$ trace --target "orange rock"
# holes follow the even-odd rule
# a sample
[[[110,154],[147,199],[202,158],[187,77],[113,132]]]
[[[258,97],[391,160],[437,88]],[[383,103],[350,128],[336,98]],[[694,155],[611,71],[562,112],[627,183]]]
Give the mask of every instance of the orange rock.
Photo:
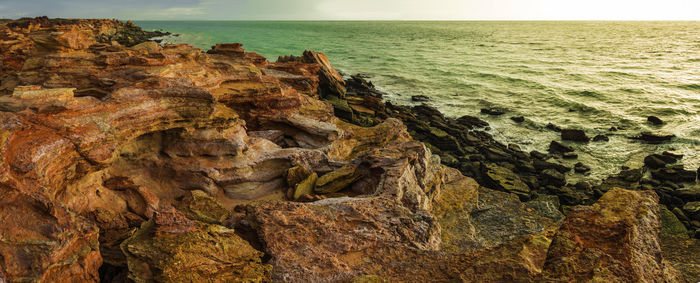
[[[654,281],[673,282],[680,281],[678,272],[663,259],[658,236],[660,228],[658,197],[653,191],[631,191],[618,188],[614,188],[601,197],[595,205],[575,207],[569,214],[554,238],[548,253],[543,275],[544,280],[565,281],[650,282]]]

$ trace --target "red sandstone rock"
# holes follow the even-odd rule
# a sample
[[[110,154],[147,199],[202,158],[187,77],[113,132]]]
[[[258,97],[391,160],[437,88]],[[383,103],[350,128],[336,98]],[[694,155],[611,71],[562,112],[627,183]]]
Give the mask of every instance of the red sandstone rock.
[[[102,20],[52,20],[42,18],[0,26],[0,220],[0,277],[11,281],[96,281],[102,261],[134,279],[164,281],[210,280],[347,281],[370,274],[393,281],[532,281],[542,279],[587,279],[592,267],[611,271],[594,277],[614,280],[673,279],[661,260],[655,240],[658,221],[653,198],[640,193],[615,192],[622,196],[636,195],[626,207],[608,197],[595,207],[577,209],[566,221],[550,249],[551,238],[559,222],[520,202],[515,196],[479,187],[473,180],[447,168],[423,144],[412,140],[402,122],[393,118],[366,129],[337,120],[330,104],[317,100],[319,92],[342,97],[345,83],[323,54],[309,51],[302,57],[282,58],[273,64],[256,54],[244,52],[240,44],[219,44],[207,53],[187,45],[159,45],[120,38],[133,24]],[[339,182],[336,194],[299,196],[308,203],[284,201],[290,185],[299,179],[286,173],[297,165],[321,176],[345,166],[358,169],[351,182]],[[587,239],[582,226],[598,234]],[[271,258],[269,264],[261,261],[263,249]],[[244,267],[229,272],[230,266]]]
[[[564,281],[650,282],[679,282],[679,274],[662,258],[659,240],[660,220],[658,197],[653,191],[630,191],[617,188],[609,191],[594,206],[576,207],[571,211],[555,236],[549,250],[544,270],[544,280]]]

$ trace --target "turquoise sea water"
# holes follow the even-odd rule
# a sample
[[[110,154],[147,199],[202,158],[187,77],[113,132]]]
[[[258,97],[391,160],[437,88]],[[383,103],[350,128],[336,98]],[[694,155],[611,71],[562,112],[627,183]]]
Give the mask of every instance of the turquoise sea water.
[[[344,74],[364,73],[370,76],[374,84],[391,94],[387,98],[398,103],[409,104],[411,95],[423,94],[432,98],[431,104],[451,116],[472,115],[482,117],[492,125],[491,133],[505,143],[513,142],[523,145],[524,149],[545,151],[550,141],[559,139],[558,133],[543,129],[547,123],[585,129],[589,136],[611,134],[609,142],[574,145],[579,150],[580,160],[594,168],[593,177],[614,173],[623,165],[637,166],[646,155],[672,148],[685,154],[686,168],[695,170],[700,164],[700,22],[230,22],[210,21],[178,22],[136,22],[146,29],[162,29],[181,35],[166,38],[166,42],[188,43],[206,50],[215,43],[242,42],[246,51],[260,53],[273,62],[279,55],[300,54],[308,48],[327,54],[334,66]],[[676,134],[678,139],[662,145],[643,144],[626,138],[644,131],[664,131]],[[479,114],[480,108],[488,106],[503,107],[511,111],[502,117],[489,117]],[[645,118],[654,114],[668,123],[659,127],[647,124]],[[520,125],[507,118],[516,115],[526,116],[526,122]],[[608,131],[614,126],[623,129],[615,132]]]

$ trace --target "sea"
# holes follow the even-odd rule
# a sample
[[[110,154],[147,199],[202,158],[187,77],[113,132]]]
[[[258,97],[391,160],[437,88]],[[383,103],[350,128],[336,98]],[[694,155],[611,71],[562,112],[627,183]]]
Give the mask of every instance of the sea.
[[[571,176],[575,178],[599,179],[620,171],[622,167],[640,167],[645,156],[669,150],[684,154],[683,162],[688,170],[697,170],[700,163],[700,22],[570,22],[380,21],[143,21],[135,23],[148,30],[165,30],[177,35],[164,38],[164,43],[187,43],[206,50],[216,43],[242,43],[246,51],[260,54],[272,61],[283,55],[299,55],[305,50],[315,50],[326,54],[335,68],[345,75],[364,74],[379,88],[389,94],[385,98],[393,103],[413,106],[412,95],[424,95],[430,98],[428,103],[452,118],[467,115],[477,116],[491,124],[489,132],[500,142],[518,144],[526,151],[535,150],[545,152],[551,140],[560,140],[560,134],[546,128],[548,122],[566,128],[581,128],[591,137],[600,134],[609,135],[610,142],[570,143],[577,151],[579,159],[567,163],[583,162],[593,168],[590,176]],[[675,134],[676,138],[669,142],[656,145],[629,139],[645,131],[661,131]],[[481,115],[480,108],[497,107],[508,110],[504,116]],[[660,117],[666,124],[656,126],[646,122],[649,115]],[[525,116],[525,122],[517,123],[511,120],[511,116]]]

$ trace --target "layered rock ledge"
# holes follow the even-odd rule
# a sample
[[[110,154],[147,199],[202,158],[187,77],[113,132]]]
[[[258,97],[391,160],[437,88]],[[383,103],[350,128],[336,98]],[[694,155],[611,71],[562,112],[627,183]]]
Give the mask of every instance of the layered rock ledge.
[[[416,134],[404,119],[389,116],[356,122],[355,111],[375,111],[355,104],[342,109],[333,98],[347,100],[352,81],[345,82],[323,54],[311,51],[271,63],[258,54],[245,52],[240,44],[220,44],[205,52],[187,45],[163,45],[129,36],[140,31],[131,24],[107,20],[52,20],[42,18],[2,23],[0,27],[0,239],[0,281],[15,282],[367,282],[466,281],[470,282],[609,281],[692,281],[698,266],[687,254],[661,249],[659,233],[666,213],[659,205],[655,191],[608,189],[594,205],[573,207],[566,217],[560,212],[559,196],[533,195],[513,178],[501,179],[507,166],[478,168],[483,174],[475,180],[444,164],[434,147],[413,139]],[[697,244],[686,236],[678,249]],[[361,99],[382,105],[371,93]],[[442,138],[440,146],[455,146],[449,138]],[[497,147],[491,154],[498,156],[503,150]],[[436,129],[435,137],[447,137]]]

